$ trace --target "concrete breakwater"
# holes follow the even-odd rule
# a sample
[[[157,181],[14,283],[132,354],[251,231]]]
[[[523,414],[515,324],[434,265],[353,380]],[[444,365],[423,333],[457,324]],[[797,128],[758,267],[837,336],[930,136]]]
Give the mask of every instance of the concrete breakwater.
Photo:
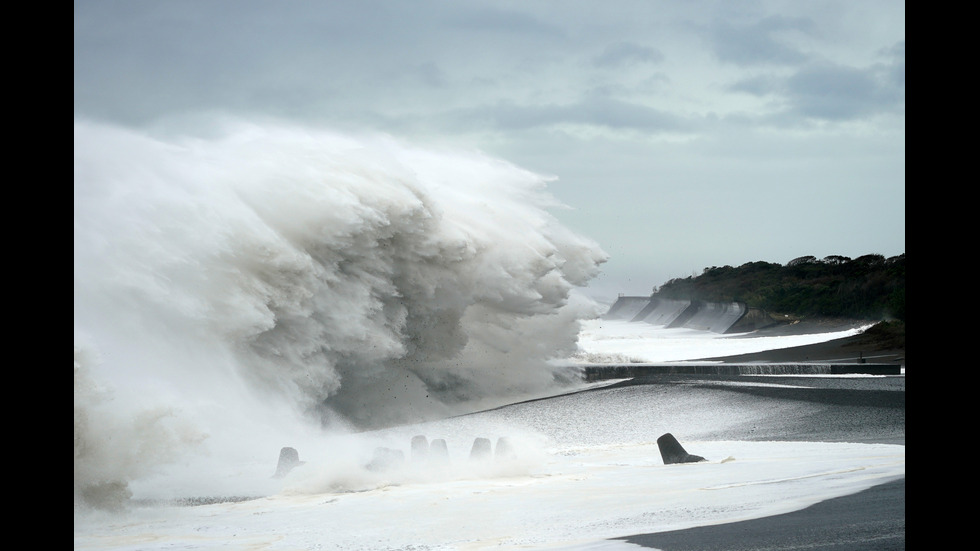
[[[732,364],[614,364],[588,365],[583,368],[584,379],[590,382],[603,380],[640,377],[652,375],[673,374],[717,375],[833,375],[856,374],[879,375],[900,375],[902,366],[894,364],[852,363],[800,363]]]
[[[617,300],[602,317],[606,319],[648,323],[669,328],[687,328],[722,333],[748,332],[778,323],[761,310],[750,308],[743,302],[735,302],[717,303],[693,300],[666,299],[654,297],[620,296]]]

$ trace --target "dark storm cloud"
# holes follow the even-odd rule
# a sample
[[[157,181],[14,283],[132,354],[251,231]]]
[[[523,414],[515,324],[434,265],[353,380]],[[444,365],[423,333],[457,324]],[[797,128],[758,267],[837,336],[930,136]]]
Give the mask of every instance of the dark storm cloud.
[[[905,69],[905,41],[903,40],[891,47],[884,49],[879,53],[886,61],[882,63],[884,76],[893,86],[898,87],[904,90],[906,80]]]
[[[829,120],[842,120],[851,119],[883,111],[891,111],[897,107],[899,102],[904,100],[904,88],[899,88],[884,80],[878,68],[864,69],[831,64],[817,64],[800,70],[786,81],[786,92],[792,106],[793,110],[807,117]]]
[[[904,41],[883,51],[885,61],[866,67],[855,67],[823,61],[805,64],[787,76],[763,75],[740,80],[731,86],[730,90],[770,98],[782,106],[778,119],[782,121],[812,119],[831,121],[851,120],[880,113],[903,112],[905,99],[905,50]]]
[[[807,60],[809,56],[787,40],[784,35],[794,32],[808,34],[815,30],[813,21],[805,17],[788,17],[776,15],[747,23],[717,22],[709,33],[714,54],[722,61],[744,66],[763,64],[796,64]]]

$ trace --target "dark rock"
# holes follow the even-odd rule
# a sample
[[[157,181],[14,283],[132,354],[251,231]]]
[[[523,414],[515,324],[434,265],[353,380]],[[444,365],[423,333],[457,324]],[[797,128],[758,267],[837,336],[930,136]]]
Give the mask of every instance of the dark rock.
[[[99,509],[116,512],[124,510],[125,506],[133,495],[126,482],[116,481],[108,481],[97,484],[89,485],[82,489],[81,496],[86,504]]]
[[[281,478],[287,475],[292,469],[305,463],[305,462],[299,460],[298,452],[295,448],[289,447],[283,447],[280,452],[276,473],[274,474],[274,478]]]
[[[470,460],[487,460],[492,458],[492,448],[491,441],[486,438],[476,438],[471,449],[470,456]]]
[[[689,454],[672,434],[666,433],[657,440],[664,464],[689,463],[705,461],[705,457]]]

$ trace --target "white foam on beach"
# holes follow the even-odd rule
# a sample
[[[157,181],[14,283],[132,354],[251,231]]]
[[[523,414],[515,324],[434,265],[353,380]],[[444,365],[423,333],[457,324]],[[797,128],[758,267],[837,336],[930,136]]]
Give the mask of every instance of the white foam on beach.
[[[824,499],[855,492],[904,474],[904,446],[799,443],[687,442],[688,448],[716,460],[700,464],[662,465],[655,442],[567,449],[545,455],[539,462],[493,475],[405,482],[353,492],[285,493],[247,502],[176,508],[142,509],[80,535],[76,525],[75,549],[251,548],[256,549],[409,549],[562,548],[608,538],[755,518],[792,511]]]
[[[685,328],[671,328],[645,323],[635,323],[623,320],[585,320],[579,339],[580,354],[574,359],[583,363],[639,363],[674,362],[751,353],[820,343],[859,334],[871,325],[842,331],[782,336],[737,337]]]
[[[815,414],[806,403],[775,406],[760,400],[729,405],[723,394],[685,385],[670,387],[639,386],[606,388],[520,404],[471,415],[365,433],[344,435],[296,444],[306,463],[280,482],[270,479],[274,456],[238,471],[242,489],[266,487],[268,494],[257,500],[192,507],[165,506],[137,507],[123,514],[76,514],[74,549],[255,549],[627,549],[633,546],[609,538],[751,519],[793,511],[830,498],[850,494],[905,475],[905,447],[900,445],[802,442],[755,442],[712,440],[707,435],[748,422]],[[411,461],[410,438],[415,435],[446,439],[451,462],[440,467]],[[517,457],[507,462],[475,463],[467,458],[475,437],[510,439]],[[675,435],[689,452],[707,458],[703,463],[664,465],[655,440],[667,431]],[[404,451],[405,467],[378,474],[362,468],[378,445]],[[165,497],[179,471],[135,487],[139,498]]]

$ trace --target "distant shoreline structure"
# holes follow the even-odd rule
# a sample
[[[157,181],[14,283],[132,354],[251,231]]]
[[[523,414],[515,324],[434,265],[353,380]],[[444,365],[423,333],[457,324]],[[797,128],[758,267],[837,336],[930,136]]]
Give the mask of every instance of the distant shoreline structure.
[[[716,303],[697,300],[666,299],[654,297],[632,296],[620,295],[601,318],[606,319],[624,320],[634,322],[643,322],[668,328],[685,328],[709,331],[722,334],[749,332],[781,323],[760,309],[749,307],[743,302]]]
[[[587,382],[668,374],[731,375],[901,375],[902,365],[881,363],[839,363],[800,362],[796,363],[743,364],[675,363],[599,364],[583,366],[584,377]]]

